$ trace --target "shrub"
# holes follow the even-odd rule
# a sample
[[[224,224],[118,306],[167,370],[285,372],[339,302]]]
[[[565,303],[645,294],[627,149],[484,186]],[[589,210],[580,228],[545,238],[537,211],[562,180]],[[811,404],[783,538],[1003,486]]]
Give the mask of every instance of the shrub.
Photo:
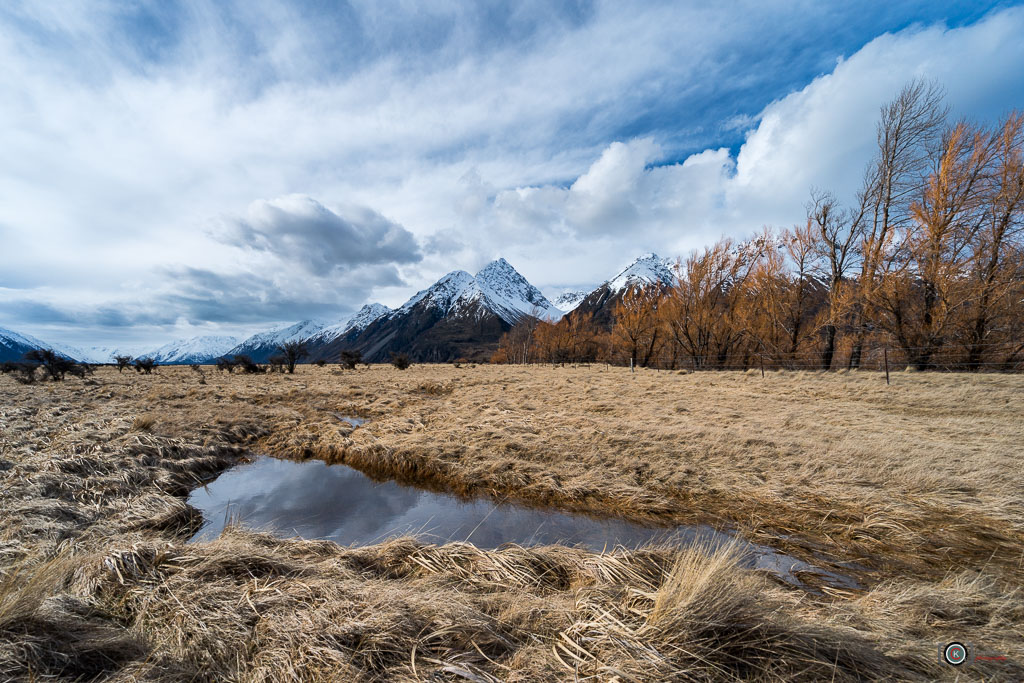
[[[357,350],[347,350],[340,353],[340,361],[343,367],[352,370],[356,368],[357,364],[361,361],[362,357],[361,351]]]
[[[133,357],[129,355],[119,355],[114,357],[114,362],[116,363],[119,373],[120,373],[126,368],[130,367],[133,361]]]
[[[74,368],[77,364],[72,360],[58,354],[52,350],[48,349],[35,349],[28,352],[24,355],[25,360],[30,363],[40,365],[50,377],[54,381],[60,381],[64,379],[66,374]]]
[[[276,372],[283,373],[287,360],[283,355],[275,355],[268,358],[268,372]]]
[[[218,371],[225,371],[231,374],[236,366],[237,364],[234,360],[226,357],[222,357],[216,360],[216,366]]]
[[[36,370],[39,366],[35,364],[24,362],[4,362],[0,367],[2,374],[13,374],[15,380],[22,384],[32,384],[37,380]]]
[[[262,373],[264,370],[259,366],[247,355],[240,354],[234,356],[233,361],[235,367],[239,367],[244,374],[255,374]]]
[[[321,358],[322,359],[317,359],[314,363],[316,366],[321,368],[325,366],[326,364],[326,360]]]
[[[151,358],[145,357],[135,359],[134,366],[137,373],[151,374],[154,369],[158,367],[158,363]]]
[[[400,370],[404,370],[410,367],[411,361],[408,355],[404,353],[391,353],[390,361],[393,366]]]

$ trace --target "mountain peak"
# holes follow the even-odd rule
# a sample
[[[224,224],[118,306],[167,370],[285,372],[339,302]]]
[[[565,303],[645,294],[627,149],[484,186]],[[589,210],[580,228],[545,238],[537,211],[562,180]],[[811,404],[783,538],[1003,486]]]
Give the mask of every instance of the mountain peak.
[[[675,278],[667,259],[663,259],[653,252],[649,252],[641,255],[635,259],[612,279],[607,284],[612,291],[619,291],[635,285],[645,286],[656,283],[668,285],[672,284]]]

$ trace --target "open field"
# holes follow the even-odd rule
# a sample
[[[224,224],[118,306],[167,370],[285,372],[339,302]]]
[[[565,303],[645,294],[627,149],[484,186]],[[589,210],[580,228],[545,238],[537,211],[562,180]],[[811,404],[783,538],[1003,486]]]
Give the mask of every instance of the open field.
[[[184,366],[146,377],[102,368],[92,380],[25,386],[0,378],[0,678],[236,679],[533,680],[586,678],[636,680],[936,678],[1024,679],[1024,376],[898,373],[889,387],[878,373],[676,373],[601,367],[416,366],[404,372],[385,366],[346,372],[302,365],[295,375],[199,375]],[[189,489],[251,452],[344,462],[372,474],[468,494],[488,492],[537,504],[680,523],[705,522],[734,528],[747,537],[856,578],[865,589],[802,591],[737,566],[727,553],[657,549],[596,554],[562,547],[484,551],[460,543],[436,547],[407,538],[356,550],[318,541],[288,541],[236,528],[210,544],[184,545],[202,520],[184,502]],[[972,641],[979,652],[1005,655],[1009,661],[977,663],[961,671],[937,665],[937,644],[954,639]],[[366,425],[353,430],[335,414],[367,417]]]

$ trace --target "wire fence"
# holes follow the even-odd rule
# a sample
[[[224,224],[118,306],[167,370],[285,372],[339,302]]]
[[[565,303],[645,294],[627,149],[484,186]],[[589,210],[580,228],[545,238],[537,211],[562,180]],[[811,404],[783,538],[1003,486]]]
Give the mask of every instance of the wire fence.
[[[583,359],[556,359],[546,364],[565,365],[589,365],[595,363],[660,370],[684,370],[692,372],[735,371],[805,371],[812,372],[858,370],[885,372],[913,370],[940,372],[1024,373],[1024,341],[1020,344],[980,344],[973,348],[984,351],[980,359],[972,359],[968,350],[941,347],[872,345],[862,347],[858,358],[852,348],[837,349],[829,360],[823,352],[776,353],[756,352],[732,354],[720,359],[713,354],[698,355],[680,354],[646,358],[640,352],[635,358],[621,352],[603,360]],[[546,363],[535,358],[534,364]]]

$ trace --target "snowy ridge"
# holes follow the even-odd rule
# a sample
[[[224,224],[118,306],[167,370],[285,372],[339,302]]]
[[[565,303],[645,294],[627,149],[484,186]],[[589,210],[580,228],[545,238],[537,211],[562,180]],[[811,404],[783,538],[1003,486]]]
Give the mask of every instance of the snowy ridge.
[[[425,306],[442,309],[447,312],[451,309],[454,303],[473,282],[473,277],[465,271],[457,270],[447,274],[430,287],[418,292],[392,314],[392,317],[402,313],[406,313],[422,301]]]
[[[539,290],[532,285],[502,257],[488,264],[473,277],[465,271],[459,270],[448,273],[429,288],[417,293],[391,315],[393,319],[409,313],[414,307],[420,305],[442,311],[444,315],[459,316],[471,313],[478,316],[491,312],[510,324],[514,324],[527,315],[536,315],[542,319],[560,319],[565,313],[553,306]]]
[[[272,350],[277,346],[287,342],[304,341],[322,331],[329,324],[323,320],[303,320],[291,325],[283,325],[251,336],[235,346],[227,350],[223,355],[249,355],[258,350]]]
[[[553,302],[554,306],[564,312],[569,313],[579,306],[588,295],[589,292],[573,290],[561,293]]]
[[[463,293],[459,300],[478,300],[509,324],[513,324],[525,316],[532,315],[545,320],[558,320],[564,315],[563,311],[553,306],[539,290],[531,284],[503,258],[499,258],[481,269],[474,278],[473,284],[479,293],[473,292],[468,288]]]
[[[379,303],[371,303],[363,306],[357,313],[345,320],[325,327],[310,337],[309,341],[316,344],[327,343],[339,338],[352,331],[360,331],[364,329],[376,320],[391,313],[391,309]]]
[[[99,346],[79,347],[63,345],[69,355],[83,362],[99,364],[114,363],[114,356],[123,355],[135,357],[145,356],[145,350],[138,346]]]
[[[47,349],[52,350],[65,357],[76,361],[87,360],[79,350],[73,347],[58,343],[48,343],[32,336],[4,328],[0,328],[0,360],[19,360],[26,352],[37,349]]]
[[[605,284],[614,294],[636,285],[643,286],[654,284],[672,285],[675,281],[675,276],[671,269],[671,261],[659,258],[655,253],[648,253],[637,258],[613,278]]]
[[[173,341],[147,353],[138,355],[151,358],[159,363],[166,364],[194,364],[211,362],[228,352],[238,344],[238,338],[227,336],[198,336],[192,338]]]
[[[23,334],[4,328],[0,328],[0,344],[12,349],[16,346],[34,348],[41,348],[45,349],[52,348],[52,346],[32,336]]]

